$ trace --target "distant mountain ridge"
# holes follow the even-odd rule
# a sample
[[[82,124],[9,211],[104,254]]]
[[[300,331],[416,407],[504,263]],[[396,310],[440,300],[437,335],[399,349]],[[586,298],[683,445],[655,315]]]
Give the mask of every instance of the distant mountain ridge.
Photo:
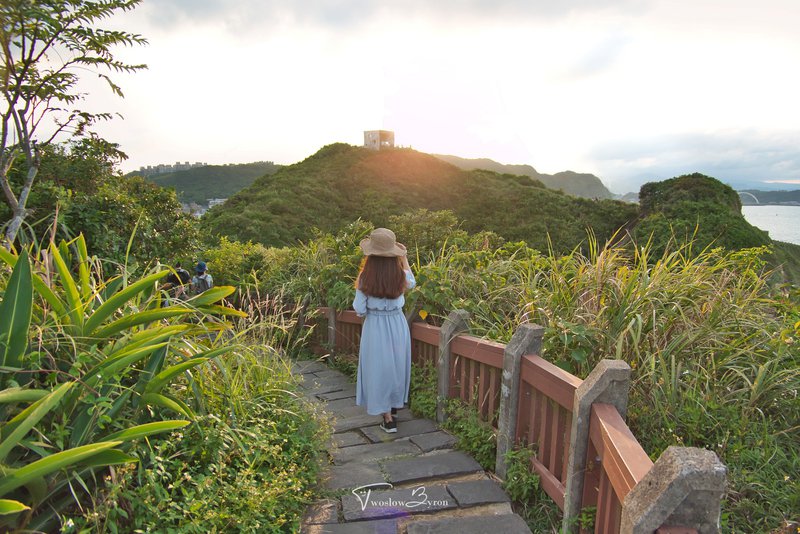
[[[503,164],[487,158],[469,159],[451,155],[432,154],[436,157],[465,170],[474,170],[479,169],[488,170],[502,174],[508,174],[531,177],[538,180],[548,188],[562,191],[569,194],[585,198],[611,199],[615,196],[609,191],[598,177],[592,174],[569,171],[563,171],[553,175],[540,173],[531,165],[523,164]]]
[[[784,205],[800,205],[800,190],[787,190],[769,191],[750,189],[739,191],[740,198],[743,205],[773,204]],[[751,195],[757,198],[757,202],[750,196]]]
[[[195,203],[202,206],[207,206],[208,199],[221,198],[228,198],[236,193],[252,184],[256,179],[276,172],[281,166],[268,161],[242,164],[216,165],[203,166],[181,171],[152,175],[146,179],[163,187],[174,188],[179,200],[186,204]],[[135,172],[130,174],[139,174]]]

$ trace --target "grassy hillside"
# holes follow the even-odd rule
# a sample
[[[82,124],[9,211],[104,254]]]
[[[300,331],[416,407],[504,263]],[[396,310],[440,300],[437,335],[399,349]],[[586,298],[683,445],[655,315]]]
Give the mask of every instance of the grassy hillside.
[[[608,200],[600,201],[578,198],[545,188],[538,182],[525,177],[480,170],[464,171],[433,156],[408,149],[396,149],[377,152],[344,144],[332,144],[298,164],[282,168],[273,175],[260,177],[248,188],[229,198],[228,202],[209,211],[203,220],[212,232],[241,240],[250,240],[268,245],[282,245],[312,238],[314,227],[334,233],[359,217],[379,225],[388,225],[388,218],[414,209],[451,210],[464,222],[464,229],[471,232],[491,230],[510,240],[524,240],[536,248],[547,249],[549,235],[555,251],[562,252],[570,250],[586,239],[586,228],[592,228],[600,240],[605,240],[637,214],[636,206]]]
[[[206,205],[209,198],[227,198],[250,185],[259,177],[276,172],[281,167],[271,162],[256,162],[254,163],[227,165],[213,165],[195,168],[187,170],[150,176],[146,179],[164,187],[174,188],[180,201],[186,203],[194,202],[200,205]]]
[[[469,159],[448,155],[436,155],[434,156],[465,170],[473,170],[477,169],[488,170],[503,174],[509,174],[527,176],[538,180],[547,187],[556,190],[561,190],[569,194],[586,198],[610,199],[614,196],[595,175],[570,171],[565,171],[552,175],[540,173],[530,165],[514,165],[502,164],[487,158],[475,159]]]

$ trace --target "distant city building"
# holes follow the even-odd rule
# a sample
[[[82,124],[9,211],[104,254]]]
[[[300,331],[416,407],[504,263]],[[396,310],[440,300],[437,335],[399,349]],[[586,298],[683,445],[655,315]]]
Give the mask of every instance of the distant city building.
[[[208,201],[208,207],[210,210],[210,208],[224,203],[227,199],[228,198],[215,198],[213,199],[207,199]]]
[[[364,131],[364,146],[371,149],[376,150],[387,148],[392,148],[395,146],[394,141],[394,131],[377,130],[375,131]]]
[[[199,162],[191,163],[187,161],[183,163],[178,161],[174,165],[166,164],[159,164],[151,166],[141,166],[139,172],[144,176],[148,176],[152,175],[187,170],[193,168],[207,166],[207,163]]]

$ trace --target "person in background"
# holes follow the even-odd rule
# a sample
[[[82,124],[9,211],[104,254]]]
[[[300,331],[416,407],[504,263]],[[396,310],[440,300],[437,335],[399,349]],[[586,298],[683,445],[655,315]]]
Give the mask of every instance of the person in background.
[[[186,286],[191,283],[192,276],[187,270],[183,269],[181,263],[177,262],[173,271],[166,278],[162,289],[168,292],[164,305],[169,305],[171,300],[183,298],[186,294]]]
[[[360,317],[364,317],[360,345],[356,393],[356,405],[365,406],[369,415],[382,415],[381,429],[388,433],[397,433],[396,411],[408,401],[411,363],[411,343],[409,327],[403,312],[404,292],[417,284],[408,264],[405,246],[396,242],[395,234],[387,228],[378,228],[359,244],[366,257],[356,280],[356,295],[352,306]]]
[[[195,275],[191,280],[191,289],[193,294],[199,294],[213,287],[213,280],[210,274],[207,273],[207,267],[205,262],[199,261],[195,268]]]

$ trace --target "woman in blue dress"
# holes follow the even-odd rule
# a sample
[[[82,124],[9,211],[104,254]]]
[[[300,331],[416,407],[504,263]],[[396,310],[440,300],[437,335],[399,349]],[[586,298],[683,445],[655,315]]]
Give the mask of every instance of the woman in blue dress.
[[[411,361],[411,343],[409,327],[403,313],[404,291],[415,287],[415,280],[408,263],[405,246],[397,242],[393,231],[383,228],[378,228],[359,244],[366,257],[356,280],[356,294],[353,304],[354,309],[359,316],[364,318],[360,344],[359,363],[356,390],[356,405],[365,406],[369,415],[382,415],[381,428],[386,432],[392,433],[397,432],[397,424],[393,414],[408,401]]]

